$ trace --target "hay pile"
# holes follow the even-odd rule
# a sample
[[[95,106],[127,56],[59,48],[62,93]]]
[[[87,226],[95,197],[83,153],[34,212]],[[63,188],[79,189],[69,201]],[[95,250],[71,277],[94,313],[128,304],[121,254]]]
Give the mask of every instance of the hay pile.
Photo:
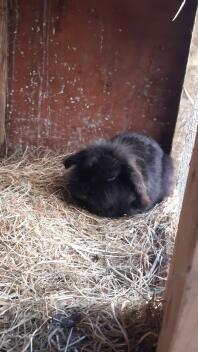
[[[176,198],[168,199],[149,213],[129,219],[116,220],[100,219],[70,205],[63,201],[65,194],[62,176],[64,172],[61,163],[63,157],[50,155],[39,157],[26,154],[19,158],[14,157],[2,161],[0,168],[0,278],[0,352],[51,351],[113,351],[120,352],[124,351],[145,352],[153,351],[160,325],[161,306],[158,302],[164,291],[168,264],[172,251],[177,220],[176,211]]]

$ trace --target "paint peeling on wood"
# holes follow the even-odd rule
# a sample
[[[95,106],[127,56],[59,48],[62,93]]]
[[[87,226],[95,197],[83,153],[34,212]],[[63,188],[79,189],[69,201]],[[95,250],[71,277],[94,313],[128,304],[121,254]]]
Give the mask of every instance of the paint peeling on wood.
[[[133,3],[129,0],[120,1],[116,0],[89,0],[79,1],[47,0],[41,1],[9,0],[9,54],[9,85],[7,115],[7,124],[8,146],[11,150],[24,149],[28,146],[47,147],[58,150],[65,149],[69,151],[80,147],[94,137],[109,136],[124,130],[139,130],[152,135],[164,145],[166,149],[170,149],[188,50],[194,13],[195,3],[190,1],[181,15],[174,23],[170,22],[177,6],[176,0],[170,2],[154,0]]]

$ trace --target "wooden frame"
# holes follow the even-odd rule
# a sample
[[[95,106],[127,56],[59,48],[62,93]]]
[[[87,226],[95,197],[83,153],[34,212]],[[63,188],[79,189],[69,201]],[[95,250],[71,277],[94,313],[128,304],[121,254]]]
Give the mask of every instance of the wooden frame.
[[[5,0],[0,0],[0,83],[1,81],[0,90],[0,147],[4,144],[5,140],[5,120],[6,102],[7,80],[7,50],[8,46],[7,33],[7,1]]]
[[[173,258],[171,265],[167,288],[163,323],[157,351],[160,352],[185,352],[187,351],[194,352],[198,350],[198,336],[197,332],[198,326],[198,133],[197,129],[198,113],[197,71],[197,63],[194,58],[198,58],[198,16],[197,14],[194,28],[189,59],[189,64],[187,68],[182,96],[186,95],[186,100],[181,100],[179,118],[187,110],[191,119],[191,126],[192,130],[186,132],[183,137],[187,139],[187,143],[184,147],[184,155],[180,166],[188,170],[188,165],[195,140],[195,143],[190,165],[187,184],[186,183],[187,170],[184,176],[180,172],[181,182],[180,192],[183,199],[183,190],[185,189],[184,199],[181,211]],[[188,86],[192,94],[188,97],[188,91],[184,88]],[[182,119],[180,119],[177,124],[181,125]],[[188,110],[185,109],[188,105]]]
[[[198,11],[196,12],[191,42],[186,70],[180,102],[175,131],[173,140],[172,149],[172,156],[174,160],[176,171],[176,180],[180,198],[179,201],[180,209],[182,204],[189,167],[189,163],[191,158],[193,145],[194,145],[197,123],[196,107],[195,105],[198,100],[198,90],[197,92],[198,84],[198,15]]]
[[[158,352],[197,352],[198,348],[198,335],[197,331],[198,327],[198,161],[198,134],[197,132],[195,145],[191,162],[190,169],[180,220],[173,259],[169,277],[166,298],[165,311],[163,324],[161,334],[159,341]]]

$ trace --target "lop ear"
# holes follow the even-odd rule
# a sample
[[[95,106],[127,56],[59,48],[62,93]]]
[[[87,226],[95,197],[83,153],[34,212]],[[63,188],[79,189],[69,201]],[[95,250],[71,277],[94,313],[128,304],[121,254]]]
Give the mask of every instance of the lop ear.
[[[137,193],[138,194],[141,206],[144,207],[144,208],[149,206],[151,202],[150,198],[149,198],[147,190],[143,176],[140,169],[137,164],[135,160],[131,160],[129,161],[130,171],[130,176],[131,182],[134,186]]]
[[[86,153],[85,151],[81,151],[79,152],[74,154],[68,157],[63,160],[63,163],[66,169],[67,169],[75,165],[76,165],[81,162],[85,159]]]

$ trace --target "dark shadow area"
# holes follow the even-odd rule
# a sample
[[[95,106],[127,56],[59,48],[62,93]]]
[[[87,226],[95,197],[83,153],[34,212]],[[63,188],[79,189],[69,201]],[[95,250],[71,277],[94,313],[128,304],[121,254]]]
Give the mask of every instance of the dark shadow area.
[[[99,306],[95,305],[89,309],[79,309],[72,311],[66,310],[64,314],[59,314],[53,317],[48,326],[50,338],[49,342],[53,347],[57,348],[57,343],[61,341],[61,349],[63,352],[67,345],[67,351],[102,351],[109,352],[113,351],[118,352],[152,352],[156,351],[156,346],[161,325],[162,309],[162,303],[152,302],[142,304],[138,307],[134,307],[127,305],[124,309],[120,306],[113,308],[110,306]],[[55,335],[52,331],[56,331]]]
[[[42,317],[39,313],[27,321],[25,331],[22,325],[15,329],[8,340],[2,344],[1,352],[6,352],[17,346],[16,351],[21,351],[26,344],[26,351],[30,351],[30,345],[32,351],[73,352],[155,352],[161,325],[162,315],[162,304],[156,301],[152,301],[135,307],[131,304],[113,306],[113,304],[93,305],[89,307],[77,307],[61,309],[61,311],[54,313],[51,317],[47,318]],[[6,322],[0,323],[1,327],[6,330]]]

